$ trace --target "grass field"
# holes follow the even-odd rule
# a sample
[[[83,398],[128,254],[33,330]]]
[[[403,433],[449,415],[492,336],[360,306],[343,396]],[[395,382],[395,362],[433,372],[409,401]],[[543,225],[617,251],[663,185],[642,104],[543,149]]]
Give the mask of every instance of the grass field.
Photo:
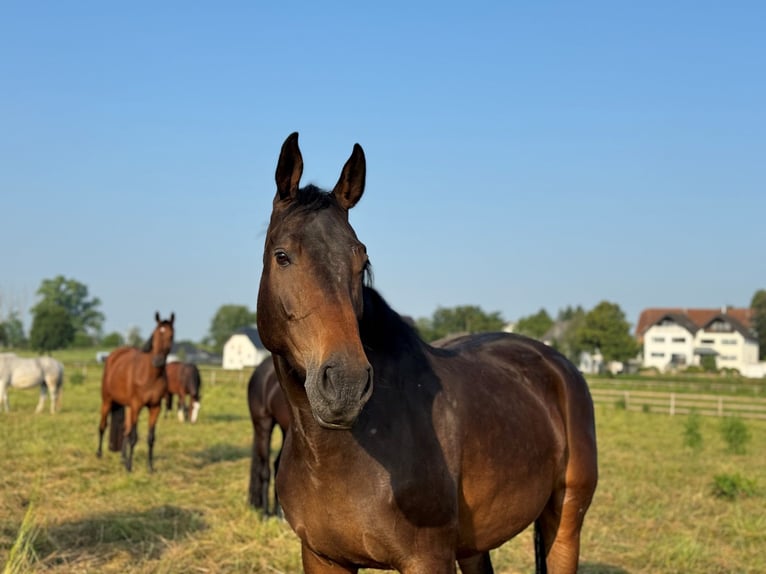
[[[141,415],[133,474],[124,472],[117,453],[106,452],[103,459],[95,458],[99,402],[100,366],[77,367],[86,380],[76,385],[66,377],[62,413],[33,415],[38,392],[10,390],[12,413],[0,415],[0,559],[7,573],[26,572],[203,573],[300,572],[299,544],[286,523],[273,519],[264,522],[246,503],[252,432],[245,400],[247,374],[217,371],[214,385],[209,371],[203,371],[203,406],[197,426],[183,425],[170,416],[158,422],[154,475],[146,471],[146,411]],[[751,438],[746,455],[729,454],[715,418],[701,418],[702,448],[697,452],[683,446],[686,418],[624,411],[602,404],[597,410],[601,480],[584,528],[581,573],[677,573],[766,572],[766,422],[747,421]],[[496,573],[534,572],[531,535],[527,532],[493,552]],[[714,477],[722,474],[741,477],[755,486],[750,494],[730,500],[713,496]]]

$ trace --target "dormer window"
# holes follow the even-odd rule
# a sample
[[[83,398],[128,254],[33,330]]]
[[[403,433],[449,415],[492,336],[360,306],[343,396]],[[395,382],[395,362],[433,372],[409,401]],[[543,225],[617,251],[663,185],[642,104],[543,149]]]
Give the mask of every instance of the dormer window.
[[[731,324],[727,321],[723,320],[715,320],[709,325],[708,330],[714,332],[731,332],[732,328]]]

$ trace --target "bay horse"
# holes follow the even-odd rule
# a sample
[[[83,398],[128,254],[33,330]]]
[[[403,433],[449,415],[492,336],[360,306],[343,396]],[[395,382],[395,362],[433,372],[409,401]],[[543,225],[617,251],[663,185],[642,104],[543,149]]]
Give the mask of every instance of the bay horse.
[[[149,409],[148,433],[147,437],[148,449],[148,471],[153,472],[153,450],[155,439],[155,426],[161,410],[161,402],[167,390],[167,380],[165,372],[166,360],[173,343],[174,333],[174,313],[166,320],[162,320],[158,312],[155,314],[156,326],[150,338],[142,349],[128,346],[121,347],[110,353],[106,360],[102,380],[102,399],[97,456],[101,458],[104,432],[109,418],[110,428],[109,449],[114,452],[121,451],[123,462],[127,471],[131,472],[134,449],[137,439],[137,421],[140,410],[145,406]],[[125,407],[130,409],[125,417]]]
[[[0,406],[7,413],[10,407],[8,393],[8,388],[29,389],[40,386],[40,397],[35,412],[40,413],[44,410],[46,397],[50,394],[50,413],[54,414],[60,406],[62,391],[64,369],[62,364],[57,360],[47,356],[32,358],[21,358],[12,353],[1,353],[0,358]]]
[[[201,405],[201,378],[198,367],[192,363],[175,361],[166,364],[167,391],[165,397],[166,413],[172,410],[174,394],[178,396],[178,419],[182,422],[188,420],[192,423],[196,423]],[[188,405],[185,397],[189,396]]]
[[[349,210],[359,202],[365,187],[366,163],[362,147],[356,144],[332,192],[311,185],[299,187],[303,166],[296,132],[283,143],[276,169],[276,193],[266,237],[257,306],[257,323],[262,342],[273,354],[276,373],[290,405],[291,419],[276,480],[284,515],[301,540],[303,569],[308,574],[355,573],[361,568],[395,569],[405,574],[455,574],[457,562],[463,574],[493,573],[489,552],[533,524],[537,572],[572,573],[578,568],[581,528],[597,484],[597,454],[593,405],[584,377],[563,355],[542,343],[516,334],[488,333],[455,338],[436,348],[425,343],[370,285],[368,254],[349,222]]]
[[[249,379],[247,393],[248,403],[253,429],[253,439],[249,488],[249,502],[254,508],[263,510],[264,516],[281,514],[278,495],[275,488],[273,513],[270,505],[269,490],[271,471],[271,439],[275,426],[280,426],[283,444],[290,421],[289,405],[277,378],[272,357],[268,357],[256,367]],[[282,446],[274,461],[274,477],[279,468]]]

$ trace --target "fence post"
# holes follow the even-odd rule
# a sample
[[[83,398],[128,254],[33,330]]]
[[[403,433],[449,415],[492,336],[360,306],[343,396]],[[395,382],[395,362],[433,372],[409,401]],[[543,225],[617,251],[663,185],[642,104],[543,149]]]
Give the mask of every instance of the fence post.
[[[669,412],[670,410],[670,416],[674,416],[675,414],[675,393],[670,393],[670,407]]]
[[[624,393],[625,411],[629,410],[629,391],[625,390]]]
[[[723,397],[721,396],[719,396],[718,401],[718,416],[723,416]]]

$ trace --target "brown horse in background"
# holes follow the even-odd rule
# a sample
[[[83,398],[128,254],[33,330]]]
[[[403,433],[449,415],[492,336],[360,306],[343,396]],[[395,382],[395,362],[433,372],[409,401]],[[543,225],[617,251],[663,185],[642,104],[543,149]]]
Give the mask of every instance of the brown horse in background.
[[[174,394],[178,396],[178,419],[182,422],[188,420],[192,423],[196,423],[201,405],[201,378],[198,367],[192,363],[175,361],[166,364],[167,391],[165,396],[166,414],[172,410]],[[187,395],[189,399],[187,406]]]
[[[276,375],[272,358],[268,357],[255,369],[249,380],[247,392],[249,409],[253,427],[253,438],[249,490],[249,502],[254,508],[263,510],[265,516],[271,515],[269,496],[269,489],[271,473],[271,439],[274,427],[278,424],[282,432],[282,446],[290,423],[289,407]],[[281,515],[278,496],[275,488],[273,514]],[[274,463],[274,477],[278,470],[282,449],[281,446]]]
[[[299,187],[303,164],[296,132],[283,143],[276,172],[277,191],[266,237],[257,307],[258,334],[273,355],[276,373],[290,405],[291,417],[276,481],[285,516],[301,539],[303,570],[311,574],[356,574],[359,568],[392,568],[406,574],[454,574],[457,561],[463,574],[488,574],[493,571],[489,552],[534,524],[537,572],[574,573],[578,567],[581,528],[597,484],[597,454],[593,405],[586,382],[578,370],[561,354],[540,342],[515,334],[489,333],[454,338],[439,347],[429,346],[368,284],[369,263],[366,251],[349,222],[349,210],[362,198],[367,164],[361,147],[357,143],[332,193],[313,186]],[[428,257],[414,246],[408,257]],[[469,201],[484,201],[479,189]]]
[[[165,362],[173,343],[174,331],[174,314],[167,320],[161,320],[157,312],[155,318],[157,324],[151,337],[142,350],[132,347],[121,347],[109,354],[104,369],[102,381],[102,401],[97,456],[101,458],[103,437],[107,424],[107,418],[110,418],[110,431],[109,450],[122,452],[122,459],[127,470],[131,472],[134,448],[137,441],[137,431],[136,426],[140,410],[146,405],[149,410],[148,435],[148,470],[153,473],[153,448],[155,440],[155,427],[161,408],[161,402],[167,390],[167,380],[165,374]],[[129,408],[127,418],[125,414],[125,407]]]

